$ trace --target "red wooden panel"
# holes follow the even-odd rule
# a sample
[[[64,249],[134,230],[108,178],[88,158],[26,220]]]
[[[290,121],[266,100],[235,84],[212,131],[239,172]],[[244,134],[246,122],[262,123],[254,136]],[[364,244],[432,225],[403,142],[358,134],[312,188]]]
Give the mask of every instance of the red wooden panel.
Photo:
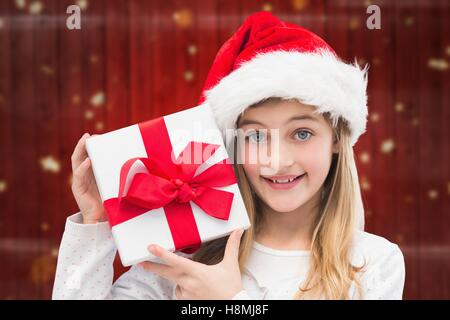
[[[130,124],[139,122],[147,119],[152,118],[152,99],[151,88],[153,84],[152,78],[153,74],[152,65],[152,39],[153,35],[152,26],[152,13],[151,2],[137,1],[130,1],[128,5],[129,15],[128,23],[130,32],[129,45],[129,61],[130,97],[130,112],[131,110]]]
[[[406,277],[405,298],[450,298],[448,247],[450,243],[450,212],[449,71],[448,19],[450,8],[446,1],[376,2],[381,8],[382,30],[367,30],[365,23],[367,2],[350,0],[326,1],[283,0],[263,1],[216,0],[182,1],[109,0],[87,1],[82,11],[82,30],[68,30],[65,25],[66,9],[74,1],[64,0],[46,0],[18,2],[0,1],[0,202],[0,246],[2,265],[0,280],[0,298],[50,298],[56,250],[61,238],[66,217],[78,210],[70,189],[71,164],[70,157],[76,143],[84,131],[99,133],[180,110],[197,103],[205,78],[218,49],[251,13],[262,10],[272,11],[281,18],[301,25],[324,37],[346,61],[352,62],[355,56],[361,64],[369,61],[369,119],[367,131],[354,147],[366,210],[366,230],[383,236],[400,245],[406,257]],[[125,270],[116,260],[117,277]]]
[[[83,90],[82,99],[85,115],[85,120],[84,127],[86,131],[92,134],[105,132],[105,104],[106,106],[105,66],[105,1],[101,0],[90,1],[88,9],[83,15],[83,25],[81,29],[82,39],[82,80]]]
[[[371,190],[376,196],[376,200],[370,205],[373,209],[373,229],[368,230],[394,241],[396,222],[396,217],[393,204],[395,200],[394,176],[396,171],[395,163],[396,151],[395,147],[399,142],[395,140],[394,121],[394,101],[393,94],[395,89],[394,76],[394,69],[390,67],[393,63],[392,50],[394,44],[392,11],[387,3],[381,3],[380,7],[382,14],[381,30],[368,30],[365,26],[365,7],[359,9],[364,12],[356,14],[361,24],[361,29],[366,30],[365,34],[369,37],[366,41],[356,44],[355,47],[361,48],[368,47],[367,58],[371,65],[369,72],[369,105],[371,109],[370,122],[367,130],[372,137],[371,143],[374,160],[370,167],[371,177]]]
[[[442,218],[441,231],[444,238],[438,244],[441,248],[441,260],[443,291],[440,298],[450,299],[450,275],[448,271],[450,268],[450,231],[450,200],[450,111],[450,79],[448,71],[446,72],[441,72],[441,88],[442,118],[440,123],[442,130],[442,142],[441,146],[442,154],[442,178],[440,182],[442,193],[442,206],[439,210],[443,213]],[[441,36],[439,57],[447,56],[447,62],[450,55],[450,44],[448,30],[450,30],[450,22],[448,17],[450,16],[450,7],[447,1],[440,1],[440,20],[441,22],[440,35]]]
[[[12,246],[16,251],[15,256],[15,276],[17,280],[15,292],[11,295],[15,298],[38,297],[38,288],[30,284],[30,264],[37,256],[36,252],[38,248],[36,238],[40,235],[39,224],[38,190],[39,166],[37,151],[36,116],[36,84],[35,80],[36,70],[34,62],[35,53],[34,29],[37,23],[33,16],[24,14],[15,7],[11,7],[11,14],[18,18],[12,20],[11,27],[14,32],[11,43],[11,87],[14,94],[11,101],[13,130],[12,131],[13,150],[12,157],[14,165],[14,178],[12,182],[15,220],[14,229],[14,242]],[[21,285],[28,290],[20,290]]]
[[[39,208],[37,212],[38,217],[35,223],[39,231],[37,240],[33,241],[37,255],[30,265],[30,282],[39,289],[37,297],[43,296],[50,297],[51,293],[49,287],[53,282],[54,276],[53,269],[56,265],[56,257],[52,255],[51,236],[51,228],[60,220],[54,218],[60,215],[61,182],[59,178],[61,174],[59,148],[60,143],[59,134],[60,129],[59,114],[58,87],[58,73],[59,67],[58,63],[57,32],[57,21],[53,19],[46,19],[39,16],[35,16],[34,39],[35,46],[34,51],[35,93],[34,109],[36,110],[36,139],[35,143],[37,156],[38,172],[38,198]],[[56,15],[56,3],[52,0],[43,1],[42,15]]]
[[[249,1],[241,1],[241,12],[240,10],[241,18],[241,23],[250,15],[255,12],[263,10],[264,2],[256,0],[251,0]]]
[[[367,45],[373,41],[380,41],[380,35],[378,31],[369,31],[366,27],[366,8],[362,3],[353,1],[343,1],[335,3],[335,7],[327,10],[331,16],[328,21],[333,23],[329,25],[328,34],[332,38],[336,30],[341,34],[342,40],[337,40],[337,48],[342,50],[342,58],[350,63],[358,63],[361,69],[369,63],[369,79],[373,78],[373,58]],[[375,179],[377,176],[373,169],[378,159],[379,150],[377,147],[373,147],[374,141],[371,134],[372,128],[377,123],[369,121],[372,116],[379,114],[378,106],[372,101],[373,91],[369,81],[367,92],[368,98],[368,119],[366,131],[359,139],[354,148],[354,155],[356,162],[358,172],[362,198],[365,212],[365,231],[374,232],[374,221],[376,212],[375,203],[375,189],[376,183]]]
[[[348,52],[349,46],[348,42],[349,32],[348,33],[349,27],[348,25],[349,17],[347,5],[348,0],[338,0],[329,2],[331,1],[326,2],[325,13],[325,26],[324,37],[326,41],[330,44],[340,57],[344,59],[349,59]]]
[[[59,79],[59,95],[60,121],[63,125],[60,134],[61,139],[64,143],[61,146],[61,164],[62,172],[60,178],[60,184],[62,189],[61,202],[61,211],[59,214],[59,224],[54,226],[55,234],[53,235],[60,237],[64,229],[64,221],[67,216],[78,211],[70,189],[72,171],[70,159],[76,144],[84,132],[84,107],[85,103],[82,99],[82,53],[81,30],[70,30],[64,27],[59,26],[58,31],[58,45],[59,63],[60,67],[58,71]],[[64,1],[56,1],[58,14],[65,14],[66,8],[73,2],[69,0]],[[82,10],[82,19],[84,18]]]
[[[419,58],[418,74],[419,90],[418,98],[420,119],[419,128],[421,133],[418,140],[419,152],[418,170],[419,178],[419,198],[420,214],[418,222],[419,228],[420,272],[419,285],[422,289],[419,293],[419,298],[427,297],[433,299],[442,297],[444,287],[435,284],[442,283],[444,270],[439,247],[444,240],[443,236],[444,232],[441,228],[443,220],[442,199],[442,192],[439,182],[442,178],[443,172],[441,163],[442,155],[443,129],[441,125],[437,125],[437,120],[442,119],[444,107],[441,100],[442,80],[440,70],[430,66],[431,60],[441,56],[440,34],[441,26],[439,6],[430,6],[427,1],[418,1],[418,14],[419,36],[418,47],[422,49],[418,52]],[[427,288],[425,294],[423,288]]]
[[[175,71],[175,76],[173,79],[175,100],[173,107],[167,106],[176,110],[181,110],[190,107],[195,106],[197,101],[197,82],[199,81],[196,62],[196,56],[203,54],[202,50],[197,49],[195,38],[196,35],[200,34],[206,38],[201,41],[205,44],[208,40],[208,35],[212,29],[205,27],[202,32],[197,32],[199,26],[201,29],[204,24],[204,20],[210,20],[212,15],[204,15],[200,14],[199,10],[205,10],[215,2],[201,3],[192,0],[190,1],[175,1],[173,8],[172,23],[174,26],[174,31],[172,39],[173,44]],[[192,55],[197,50],[199,52]]]
[[[105,56],[106,60],[106,91],[107,99],[106,104],[107,108],[106,119],[108,132],[128,125],[128,112],[130,104],[130,80],[129,76],[130,68],[130,53],[129,40],[130,36],[128,13],[128,3],[120,0],[109,1],[105,9],[106,37],[106,52]]]
[[[419,274],[418,269],[418,224],[411,223],[411,219],[418,221],[419,210],[418,206],[419,192],[418,184],[420,183],[418,174],[417,165],[419,160],[417,151],[419,135],[419,129],[416,122],[418,115],[418,100],[417,87],[418,71],[416,67],[419,63],[418,56],[405,54],[414,51],[418,44],[417,39],[418,25],[410,20],[417,15],[417,8],[412,4],[407,6],[397,4],[395,11],[395,45],[394,49],[395,61],[395,102],[392,111],[395,115],[395,138],[398,142],[396,146],[396,200],[394,205],[397,222],[397,228],[398,236],[395,240],[400,246],[404,254],[407,267],[405,290],[407,294],[404,298],[414,298],[419,296],[420,289],[418,285]]]
[[[0,30],[0,138],[0,203],[2,203],[0,210],[0,237],[1,244],[0,261],[2,265],[2,273],[0,273],[0,298],[14,298],[17,279],[12,276],[15,271],[15,259],[14,252],[9,249],[7,245],[13,241],[15,236],[15,226],[18,222],[14,214],[13,189],[14,170],[12,154],[14,147],[12,141],[13,136],[12,127],[12,101],[13,96],[11,80],[11,70],[10,66],[11,56],[11,17],[9,13],[10,10],[8,2],[0,2],[0,16],[2,20],[3,26]]]
[[[105,48],[105,76],[106,98],[106,113],[107,131],[115,130],[127,126],[129,123],[128,119],[129,115],[130,97],[130,59],[130,45],[133,49],[133,45],[129,43],[129,34],[128,3],[120,0],[109,1],[105,9],[105,35],[106,39]],[[129,268],[122,267],[118,254],[114,264],[115,275],[114,280]],[[138,88],[139,83],[132,82]]]
[[[217,0],[217,22],[218,44],[217,50],[222,46],[224,42],[230,38],[234,32],[238,29],[242,22],[240,14],[240,1]],[[213,61],[211,60],[208,67],[208,70]],[[213,55],[213,59],[217,53],[217,51]],[[204,42],[199,40],[199,44]],[[200,69],[203,63],[200,63]],[[207,71],[204,73],[207,74]],[[205,77],[206,80],[206,74]]]
[[[220,47],[226,39],[222,40],[219,34],[220,26],[220,22],[219,18],[222,11],[227,5],[234,6],[231,1],[226,5],[214,1],[204,2],[195,1],[195,19],[196,23],[194,33],[190,36],[191,40],[187,43],[187,48],[184,48],[184,54],[189,57],[189,65],[194,66],[194,81],[187,82],[186,90],[190,93],[186,98],[186,101],[193,106],[197,104],[200,98],[201,92],[209,70]],[[225,24],[229,28],[238,28],[231,21],[235,21],[236,13],[234,12],[229,16],[224,13],[225,20],[231,19]],[[193,50],[192,44],[195,46],[195,50]]]
[[[176,24],[174,22],[174,14],[177,7],[175,1],[159,1],[154,4],[153,10],[153,16],[157,24],[155,27],[155,45],[153,49],[153,79],[154,91],[153,104],[158,112],[157,116],[162,116],[182,109],[182,106],[176,106],[177,84],[181,75],[176,75],[176,60],[178,47],[175,41]],[[185,23],[190,20],[189,14],[182,14],[180,19]]]
[[[161,13],[160,2],[154,1],[150,9],[151,13],[150,18],[152,22],[150,26],[151,30],[151,54],[148,56],[151,60],[151,73],[152,89],[151,93],[152,97],[152,112],[151,114],[152,118],[164,115],[164,100],[162,95],[165,90],[163,84],[164,82],[161,76],[164,72],[163,67],[164,69],[163,59],[166,53],[162,49],[160,44],[166,39],[172,39],[163,33],[164,28],[161,18]]]

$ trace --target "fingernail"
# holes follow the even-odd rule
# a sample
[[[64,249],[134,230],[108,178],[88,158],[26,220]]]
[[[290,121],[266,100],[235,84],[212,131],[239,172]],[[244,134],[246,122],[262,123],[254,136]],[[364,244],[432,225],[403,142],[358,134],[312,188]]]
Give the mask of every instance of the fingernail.
[[[148,249],[152,254],[156,254],[156,249],[154,245],[150,245],[149,247],[148,245]]]

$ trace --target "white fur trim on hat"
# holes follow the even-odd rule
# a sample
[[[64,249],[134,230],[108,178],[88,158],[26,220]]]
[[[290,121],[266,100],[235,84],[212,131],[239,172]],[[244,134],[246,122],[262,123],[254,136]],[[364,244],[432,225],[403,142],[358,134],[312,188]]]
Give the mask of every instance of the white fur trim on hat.
[[[205,102],[211,107],[220,130],[235,129],[235,123],[240,114],[251,105],[271,97],[277,97],[285,99],[296,99],[305,104],[312,105],[317,108],[316,112],[321,113],[329,112],[334,126],[340,116],[347,121],[351,133],[350,140],[353,147],[360,135],[365,132],[368,112],[367,107],[367,65],[361,70],[357,63],[347,64],[331,53],[325,50],[321,50],[313,53],[303,53],[296,51],[276,51],[258,54],[251,60],[243,63],[235,70],[220,80],[218,84],[205,92]]]

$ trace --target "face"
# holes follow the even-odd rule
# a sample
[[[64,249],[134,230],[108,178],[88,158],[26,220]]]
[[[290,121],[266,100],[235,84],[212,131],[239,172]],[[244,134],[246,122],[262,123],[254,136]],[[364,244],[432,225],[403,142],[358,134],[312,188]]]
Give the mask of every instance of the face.
[[[249,108],[240,116],[238,124],[240,159],[247,177],[254,191],[264,203],[277,212],[290,212],[317,198],[321,191],[324,182],[330,169],[333,153],[338,153],[338,146],[333,141],[333,131],[331,126],[321,114],[314,114],[315,107],[302,104],[295,100],[270,100],[256,106]]]

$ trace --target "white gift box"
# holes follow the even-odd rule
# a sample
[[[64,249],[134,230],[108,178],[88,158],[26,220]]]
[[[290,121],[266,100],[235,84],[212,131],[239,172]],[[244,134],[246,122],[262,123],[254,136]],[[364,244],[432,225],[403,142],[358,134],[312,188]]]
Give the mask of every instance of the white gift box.
[[[119,189],[120,173],[123,163],[132,158],[147,158],[147,154],[142,136],[138,124],[130,126],[93,137],[89,137],[86,141],[86,148],[91,161],[94,174],[102,201],[118,197]],[[112,232],[123,266],[129,266],[147,260],[156,258],[146,250],[148,245],[153,243],[161,246],[172,252],[176,250],[163,207],[148,211],[131,219],[112,226]],[[228,156],[221,133],[216,124],[212,113],[207,103],[199,106],[162,117],[164,121],[174,154],[177,158],[190,141],[197,141],[220,146],[214,154],[197,169],[195,176],[199,174],[211,166],[228,158]],[[247,229],[251,226],[244,203],[237,184],[235,183],[227,186],[214,188],[234,193],[229,219],[223,220],[209,216],[192,201],[190,203],[200,238],[202,243],[226,236],[236,229],[241,228]],[[132,165],[129,176],[131,177],[135,174],[146,170],[145,166],[139,161]],[[130,186],[128,177],[127,182],[125,189]]]

